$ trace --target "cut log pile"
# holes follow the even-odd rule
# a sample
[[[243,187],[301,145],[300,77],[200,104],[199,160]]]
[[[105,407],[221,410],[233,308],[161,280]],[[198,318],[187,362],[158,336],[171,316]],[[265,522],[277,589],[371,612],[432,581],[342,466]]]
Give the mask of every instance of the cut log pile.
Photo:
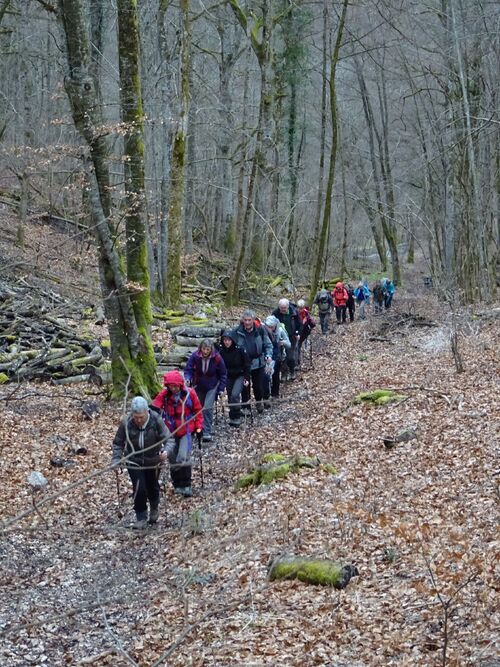
[[[206,338],[218,342],[222,331],[229,326],[221,322],[207,322],[206,324],[192,325],[188,324],[172,328],[171,331],[174,342],[174,347],[167,354],[156,359],[159,363],[159,371],[162,372],[176,368],[184,368],[188,358],[199,346],[202,340]]]
[[[81,312],[76,309],[72,312],[66,301],[54,292],[22,285],[13,286],[0,283],[0,382],[39,379],[50,379],[59,384],[68,384],[88,379],[99,385],[106,380],[109,373],[109,363],[106,359],[106,352],[94,336],[82,337],[75,333],[76,321],[81,318]]]

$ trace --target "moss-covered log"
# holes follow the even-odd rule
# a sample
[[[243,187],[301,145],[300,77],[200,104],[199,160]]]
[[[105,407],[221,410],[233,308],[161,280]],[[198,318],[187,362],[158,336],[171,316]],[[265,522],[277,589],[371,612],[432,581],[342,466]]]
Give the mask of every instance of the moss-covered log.
[[[322,464],[318,458],[300,456],[290,457],[277,453],[269,453],[264,456],[260,465],[237,480],[236,485],[237,488],[245,488],[251,486],[258,486],[262,484],[269,484],[277,480],[282,479],[292,472],[296,472],[301,468],[320,468],[331,474],[336,474],[336,469],[330,464]]]
[[[369,392],[361,392],[355,397],[353,402],[357,404],[362,403],[370,403],[376,405],[385,405],[389,403],[402,401],[408,398],[406,395],[397,394],[396,392],[386,389],[379,389]]]
[[[288,580],[297,579],[305,583],[333,587],[337,589],[342,589],[346,587],[352,577],[359,574],[357,568],[351,565],[343,565],[334,561],[323,559],[300,558],[292,557],[285,557],[272,562],[269,571],[269,577],[270,581],[281,580]]]

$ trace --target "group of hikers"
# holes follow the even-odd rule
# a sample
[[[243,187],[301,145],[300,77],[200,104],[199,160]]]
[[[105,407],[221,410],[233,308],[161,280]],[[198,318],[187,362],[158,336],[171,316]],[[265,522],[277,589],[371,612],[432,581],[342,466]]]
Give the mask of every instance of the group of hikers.
[[[193,436],[197,439],[201,453],[201,442],[212,442],[214,406],[223,393],[227,393],[230,427],[239,428],[244,411],[252,412],[251,393],[254,397],[257,413],[263,413],[280,395],[281,380],[295,380],[309,336],[316,325],[303,298],[295,304],[283,297],[274,311],[261,322],[250,308],[245,310],[236,328],[223,330],[218,342],[206,337],[188,359],[183,374],[177,370],[166,371],[163,378],[164,387],[150,404],[141,395],[132,398],[130,414],[121,422],[114,439],[111,466],[117,470],[122,464],[127,468],[133,487],[134,508],[136,516],[135,528],[141,529],[158,521],[160,496],[159,473],[162,463],[168,461],[174,492],[184,497],[192,496],[192,462]],[[363,281],[355,290],[338,282],[331,293],[324,289],[320,290],[313,302],[318,308],[322,334],[328,332],[330,315],[334,310],[338,324],[345,323],[347,310],[352,322],[356,305],[363,320],[366,315],[366,307],[372,296],[376,309],[390,307],[394,288],[391,281],[378,281],[371,291]]]
[[[341,282],[337,282],[334,289],[330,292],[324,287],[316,296],[313,303],[317,305],[322,333],[328,333],[330,316],[335,311],[337,325],[347,323],[347,313],[350,323],[354,321],[356,309],[358,311],[360,319],[365,320],[368,307],[373,298],[373,313],[377,315],[390,308],[395,290],[394,282],[386,277],[381,280],[377,280],[370,291],[367,281],[360,281],[357,287],[353,288],[351,284],[345,285]]]

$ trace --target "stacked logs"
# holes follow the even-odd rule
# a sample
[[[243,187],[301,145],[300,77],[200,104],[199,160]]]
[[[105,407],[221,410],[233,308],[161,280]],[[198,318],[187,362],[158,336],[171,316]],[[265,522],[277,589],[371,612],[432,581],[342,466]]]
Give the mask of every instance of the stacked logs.
[[[58,384],[67,384],[84,380],[92,380],[97,384],[102,384],[109,372],[106,352],[95,338],[78,336],[75,332],[75,319],[82,317],[79,312],[75,311],[72,318],[66,301],[54,293],[26,286],[13,287],[0,284],[0,382],[17,381],[37,379],[50,379]]]
[[[187,360],[191,353],[197,349],[203,339],[207,338],[216,342],[220,340],[221,331],[228,327],[223,323],[212,322],[207,324],[193,325],[188,324],[175,327],[171,329],[172,336],[174,341],[174,346],[168,353],[157,360],[159,363],[159,372],[162,373],[175,368],[184,368]]]

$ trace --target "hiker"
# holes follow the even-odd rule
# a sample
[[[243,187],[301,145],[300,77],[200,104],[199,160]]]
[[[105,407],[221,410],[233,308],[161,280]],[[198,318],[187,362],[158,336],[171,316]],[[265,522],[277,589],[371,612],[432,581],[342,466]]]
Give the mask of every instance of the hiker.
[[[248,387],[250,383],[250,360],[247,353],[243,348],[236,344],[235,335],[231,330],[224,330],[221,336],[221,343],[219,351],[227,370],[227,383],[226,387],[229,405],[229,426],[239,427],[241,423],[241,395],[243,387]]]
[[[291,348],[291,343],[284,325],[275,316],[271,315],[265,319],[265,326],[273,347],[272,360],[274,363],[272,370],[264,384],[264,407],[271,407],[269,400],[270,396],[275,399],[279,398],[281,371],[282,362],[286,359],[286,351]]]
[[[333,302],[335,310],[337,324],[346,323],[346,314],[348,295],[343,283],[339,281],[336,285],[332,293]]]
[[[307,340],[310,334],[316,325],[304,300],[300,299],[297,303],[297,310],[300,322],[301,322],[301,331],[298,346],[298,358],[297,365],[300,366],[301,362],[301,353],[303,345]]]
[[[386,277],[382,283],[382,285],[385,291],[384,301],[384,305],[386,310],[390,308],[392,303],[393,296],[395,292],[395,287],[393,281],[387,278]]]
[[[226,387],[227,373],[224,362],[220,354],[216,349],[212,340],[206,338],[201,341],[197,350],[191,354],[184,370],[184,376],[187,384],[194,388],[203,407],[204,417],[204,425],[203,442],[212,442],[213,416],[213,406],[219,395],[223,393]]]
[[[147,401],[141,396],[136,396],[131,400],[130,412],[122,421],[113,440],[111,466],[116,469],[121,465],[124,455],[123,465],[127,468],[133,487],[134,508],[136,520],[133,526],[136,530],[146,528],[148,521],[151,525],[158,521],[159,513],[160,489],[158,480],[161,463],[167,459],[167,453],[163,451],[163,446],[169,437],[169,433],[162,419],[156,412],[149,410]],[[149,520],[148,517],[148,501],[149,503]]]
[[[365,297],[365,302],[366,306],[370,306],[371,291],[368,285],[368,283],[366,279],[363,282],[363,289]]]
[[[331,294],[324,288],[319,291],[312,304],[318,306],[318,310],[321,330],[322,334],[327,334],[329,329],[329,322],[330,316],[333,310],[333,300]]]
[[[272,315],[277,318],[280,322],[284,324],[291,346],[286,351],[286,361],[288,368],[288,372],[286,377],[292,380],[296,379],[296,369],[297,352],[302,326],[295,306],[286,298],[281,298],[278,303],[278,308],[273,311]]]
[[[163,380],[165,388],[154,398],[151,408],[159,410],[162,417],[174,440],[167,445],[167,453],[170,466],[170,473],[175,493],[187,497],[192,496],[192,464],[191,460],[192,448],[192,433],[196,432],[198,436],[202,435],[204,424],[203,409],[196,391],[185,384],[184,379],[179,371],[173,370],[164,374]]]
[[[377,280],[374,286],[372,291],[374,304],[374,314],[377,315],[382,313],[384,303],[385,299],[385,293],[384,289],[380,280]]]
[[[366,318],[365,310],[366,302],[366,296],[364,288],[364,284],[361,280],[358,285],[354,291],[354,298],[356,302],[356,306],[358,310],[360,319],[363,320]]]
[[[346,288],[347,294],[348,296],[346,306],[349,313],[349,320],[351,324],[354,321],[355,305],[354,291],[352,285],[348,284]]]
[[[251,367],[251,381],[253,392],[256,402],[258,412],[262,413],[264,409],[262,401],[263,395],[264,371],[265,364],[272,359],[272,346],[265,328],[260,325],[255,323],[255,314],[252,310],[246,309],[242,315],[240,325],[233,331],[234,337],[237,345],[245,350],[249,356]],[[250,386],[242,388],[242,403],[248,403],[250,399]]]

